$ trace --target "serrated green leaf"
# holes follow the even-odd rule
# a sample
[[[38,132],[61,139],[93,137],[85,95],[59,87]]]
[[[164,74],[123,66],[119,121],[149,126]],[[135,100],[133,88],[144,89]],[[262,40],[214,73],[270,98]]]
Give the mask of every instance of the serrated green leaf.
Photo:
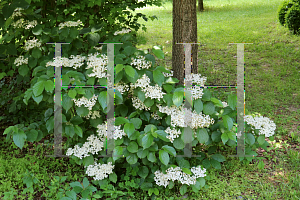
[[[52,115],[52,118],[51,116],[49,120],[47,120],[46,125],[46,127],[48,131],[48,134],[53,128],[54,130],[54,118]]]
[[[155,45],[152,49],[152,51],[157,58],[160,59],[164,59],[164,54],[162,50],[158,48],[155,48]]]
[[[200,128],[202,129],[198,129],[196,133],[197,139],[200,143],[204,144],[209,140],[209,136],[207,130],[204,128]]]
[[[193,101],[194,105],[194,110],[199,114],[203,109],[203,104],[201,100],[202,99],[197,99]]]
[[[254,144],[255,142],[255,137],[250,133],[249,133],[245,135],[245,139],[246,143],[248,143],[250,146]]]
[[[125,65],[125,71],[127,75],[133,78],[134,78],[135,74],[135,71],[133,67],[129,65]]]
[[[162,146],[162,150],[163,149],[171,155],[175,157],[176,155],[176,150],[172,147],[167,145],[163,145],[165,146]]]
[[[234,110],[236,106],[237,100],[237,96],[233,94],[230,94],[228,97],[228,104],[231,109]]]
[[[75,98],[77,94],[76,90],[74,89],[72,89],[68,91],[68,95],[70,98],[75,99]]]
[[[121,64],[117,64],[115,68],[116,72],[116,74],[117,74],[124,69],[125,66]]]
[[[232,118],[227,115],[223,115],[222,117],[223,121],[223,123],[225,127],[227,130],[231,130],[233,126],[233,122]]]
[[[43,89],[44,91],[45,81],[40,81],[36,83],[33,87],[33,93],[35,97],[39,96],[41,93],[42,95]]]
[[[182,159],[177,162],[179,167],[182,168],[190,168],[190,164],[188,160]]]
[[[28,74],[29,70],[28,66],[26,65],[24,66],[22,66],[18,68],[18,71],[20,75],[24,77],[24,76]]]
[[[224,132],[221,136],[222,141],[224,145],[225,145],[225,144],[228,140],[229,139],[227,133],[228,132]]]
[[[103,109],[105,109],[107,106],[106,102],[107,100],[107,91],[104,91],[100,92],[100,93],[98,97],[98,101]]]
[[[187,192],[187,185],[185,184],[181,186],[180,189],[180,194],[183,195]]]
[[[259,138],[258,136],[257,140],[260,145],[263,145],[265,142],[265,135],[259,135]]]
[[[169,162],[169,155],[166,151],[162,150],[159,150],[159,158],[162,163],[167,166]]]
[[[135,129],[133,124],[131,123],[126,123],[124,126],[124,131],[128,136],[129,138],[135,131]]]
[[[169,135],[164,131],[162,130],[157,130],[156,132],[158,136],[158,138],[159,138],[166,142],[170,142],[171,141],[167,138],[165,137]]]
[[[71,98],[69,97],[67,93],[66,92],[63,96],[62,101],[62,106],[66,111],[66,112],[73,106],[73,102]]]
[[[42,101],[43,97],[42,93],[41,95],[40,95],[36,97],[33,95],[32,96],[33,100],[38,104]]]
[[[151,133],[149,133],[145,135],[142,139],[142,143],[143,149],[146,149],[150,147],[153,141],[153,137]]]
[[[117,126],[127,123],[129,123],[129,120],[123,117],[117,117],[115,120],[115,125]]]
[[[26,132],[27,138],[28,141],[33,143],[37,138],[38,134],[38,132],[36,130],[32,129],[31,130]]]
[[[144,150],[141,148],[140,148],[137,153],[137,156],[140,158],[144,158],[149,154],[149,150],[148,149],[144,149]]]
[[[132,118],[131,117],[130,122],[134,124],[135,129],[139,129],[140,128],[142,124],[142,120],[138,118]]]
[[[83,132],[81,128],[82,127],[80,127],[77,125],[75,125],[74,128],[75,133],[80,137],[82,138],[83,136]]]
[[[132,143],[131,141],[127,147],[127,150],[131,153],[136,153],[138,150],[138,144],[136,142],[132,141]]]
[[[161,87],[163,82],[164,82],[165,77],[164,76],[160,70],[154,70],[153,73],[153,78],[156,83]]]
[[[65,134],[70,137],[73,137],[75,133],[74,134],[75,130],[74,132],[74,126],[72,125],[66,125],[65,128]]]
[[[223,107],[223,104],[221,100],[220,102],[220,100],[213,97],[212,96],[211,101],[218,107]]]
[[[176,149],[182,149],[186,146],[185,145],[181,138],[176,138],[175,140],[174,138],[173,144]]]
[[[13,140],[15,144],[15,145],[21,149],[23,148],[25,140],[27,137],[23,130],[22,129],[18,129],[18,131],[14,132],[13,135]]]
[[[48,79],[45,83],[44,81],[45,86],[45,90],[48,92],[50,92],[54,90],[54,85],[53,81],[49,80]]]
[[[207,115],[211,115],[215,112],[215,108],[213,103],[211,102],[206,102],[203,107],[203,113]]]
[[[129,154],[126,158],[126,161],[130,164],[132,165],[136,163],[138,159],[138,158],[136,154],[131,154],[133,153]]]
[[[184,93],[183,91],[178,91],[174,92],[172,100],[173,100],[174,105],[176,105],[178,107],[182,104]]]
[[[152,163],[156,162],[156,159],[155,152],[149,152],[148,156],[147,154],[147,158],[150,162],[154,162]]]
[[[83,106],[82,104],[81,107],[76,108],[76,113],[80,116],[87,116],[89,113],[89,109],[88,108]]]

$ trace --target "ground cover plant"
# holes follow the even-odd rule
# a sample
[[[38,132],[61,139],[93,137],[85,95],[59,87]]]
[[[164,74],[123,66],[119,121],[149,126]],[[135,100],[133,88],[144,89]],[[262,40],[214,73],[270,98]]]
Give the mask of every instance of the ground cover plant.
[[[272,194],[276,195],[276,198],[281,199],[300,196],[297,194],[297,190],[295,188],[299,185],[299,166],[297,166],[297,162],[299,161],[299,153],[298,153],[299,147],[296,146],[297,143],[293,144],[286,139],[289,138],[288,133],[291,133],[291,140],[297,140],[297,134],[299,134],[299,130],[297,130],[297,124],[287,124],[287,122],[281,121],[284,116],[287,116],[287,114],[279,117],[280,120],[275,121],[277,115],[274,114],[274,112],[279,110],[274,109],[274,107],[268,107],[268,103],[260,100],[260,98],[267,98],[264,96],[263,97],[255,95],[257,91],[252,91],[252,95],[248,95],[246,91],[246,107],[252,102],[251,106],[248,108],[249,110],[256,111],[263,115],[271,118],[271,119],[274,120],[277,126],[279,126],[277,132],[279,134],[275,134],[276,141],[279,142],[276,144],[275,140],[273,144],[270,140],[270,143],[273,145],[269,150],[273,148],[276,152],[268,151],[266,156],[268,159],[264,167],[265,169],[259,170],[255,167],[254,169],[252,165],[243,165],[236,159],[237,162],[234,162],[234,158],[229,162],[222,163],[222,168],[225,172],[211,168],[211,171],[207,170],[208,173],[209,173],[207,177],[210,177],[206,182],[210,182],[211,184],[208,184],[207,187],[204,187],[202,191],[195,194],[189,194],[189,198],[196,199],[218,199],[221,196],[230,199],[229,195],[234,196],[234,195],[252,196],[252,198],[261,198],[261,197],[270,198],[272,197],[268,196],[270,194],[270,189],[273,189],[274,191]],[[213,68],[216,65],[221,68],[229,68],[230,65],[227,62],[225,64],[224,58],[226,56],[222,55],[218,55],[218,51],[211,46],[217,45],[222,46],[221,43],[214,44],[213,42],[207,42],[209,37],[206,38],[207,45],[210,45],[211,50],[214,52],[208,55],[209,51],[207,57],[201,57],[204,61],[209,62],[209,59],[212,59],[211,62],[214,60],[222,63],[212,63],[207,65],[207,70],[199,73],[205,76],[207,73],[208,83],[206,84],[217,85],[227,85],[227,83],[222,82],[223,80],[228,80],[228,77],[226,75],[229,75],[224,72],[224,70],[221,71],[216,67],[215,72],[210,73],[209,67]],[[267,167],[273,167],[269,165],[272,164],[272,162],[277,163],[282,163],[281,167],[280,165],[277,165],[278,169],[275,168],[274,171],[270,172],[274,174],[274,179],[277,179],[278,175],[283,175],[283,183],[280,182],[279,186],[275,188],[267,187],[264,181],[266,180],[261,177],[259,178],[257,176],[259,176],[256,172],[259,172],[262,176],[264,173],[269,172]],[[16,185],[19,185],[15,187],[17,190],[16,193],[21,193],[22,189],[25,189],[27,187],[27,182],[29,187],[31,174],[26,172],[26,170],[18,168],[22,172],[17,174],[25,173],[24,180],[25,182],[21,182],[20,176],[15,179],[20,180]],[[86,179],[84,179],[84,171],[79,167],[80,170],[76,174],[80,175],[80,177],[72,177],[73,171],[69,170],[69,173],[65,173],[69,177],[67,178],[67,183],[71,183],[78,180],[82,183],[85,189],[88,185]],[[21,150],[16,148],[13,144],[10,147],[11,150],[8,151],[9,152],[15,148],[15,153],[22,153],[22,155],[28,154],[27,149],[30,149],[35,146],[33,143],[29,142],[25,144],[24,149]],[[48,168],[54,174],[57,173],[58,167],[55,168],[54,166],[57,166],[58,163],[53,161],[54,159],[46,159],[44,156],[43,159],[50,167]],[[48,190],[45,188],[41,190],[40,188],[43,188],[43,184],[40,185],[37,181],[34,181],[36,179],[32,178],[32,181],[35,191],[39,191],[37,196],[47,192]],[[279,139],[282,139],[289,142],[288,143],[295,146],[288,147],[287,145],[284,150],[286,152],[283,155],[286,155],[281,157],[281,152],[277,152],[278,149],[280,149],[280,142]],[[50,182],[50,180],[43,177],[43,174],[47,173],[44,171],[40,173],[39,167],[37,169],[33,168],[30,171],[34,171],[37,176],[37,179],[45,180],[45,182]],[[255,190],[249,191],[246,190],[249,187],[247,184],[250,184],[251,182],[257,181],[262,184],[263,188],[257,188],[256,186]],[[260,80],[260,83],[255,82],[253,80],[252,85],[255,86],[255,89],[260,88],[256,86],[262,86],[261,81],[265,80],[267,82],[265,79],[269,79],[265,77],[261,78],[260,74],[264,73],[257,73],[258,75],[255,76],[255,78]],[[181,196],[179,189],[181,185],[175,185],[176,190],[171,191],[167,196],[171,197]],[[224,152],[229,155],[235,154],[235,149],[227,148],[228,152],[225,151],[226,148],[221,147],[217,150],[223,155]],[[287,64],[290,64],[291,66],[290,68],[287,68],[292,71],[300,68],[297,68],[297,64],[300,64],[294,61],[292,57]],[[276,99],[273,94],[273,98],[268,96],[268,100],[269,103],[274,103],[274,102],[281,103],[280,105],[284,105],[280,97],[280,99]],[[54,188],[60,188],[61,190],[63,187],[59,186],[63,184],[55,184],[55,180],[65,182],[58,178],[58,180],[53,176],[52,192]],[[136,185],[134,182],[129,181],[123,185],[129,188],[132,188],[133,192]],[[37,166],[44,166],[46,164],[38,162],[38,160],[31,160],[29,163]],[[214,92],[216,96],[220,96],[220,99],[223,98],[223,101],[226,101],[227,95],[222,94],[222,92]],[[294,86],[294,90],[291,90],[286,91],[285,95],[283,96],[288,97],[289,94],[299,94],[293,91],[296,91]],[[205,145],[202,145],[195,147],[195,152],[202,151],[202,149],[205,149]],[[240,183],[240,180],[244,180],[245,174],[247,174],[247,178],[249,178],[249,182],[246,183],[245,182]],[[233,57],[236,51],[232,47],[230,52],[227,52],[227,54],[233,55],[231,57]],[[6,164],[7,167],[3,167],[6,175],[9,167],[9,163]],[[13,182],[15,173],[10,174],[11,183]],[[113,188],[106,188],[108,193],[113,193]],[[157,30],[154,29],[154,32],[149,34],[149,41],[152,41],[150,36],[156,32]],[[62,162],[61,166],[68,163],[72,163],[71,159],[68,162]],[[285,49],[286,55],[289,55],[290,49]],[[281,88],[279,86],[284,86],[283,84],[277,85],[277,88],[280,91]],[[258,99],[247,100],[248,97],[254,97]],[[293,74],[296,81],[297,81],[297,77],[299,78],[296,73]],[[278,67],[278,71],[280,69],[280,64],[276,64],[274,67]],[[236,76],[236,70],[234,74],[233,72],[229,73],[230,75]],[[265,150],[258,150],[258,154],[261,154]],[[234,169],[240,169],[235,173],[235,170],[232,169],[233,167],[238,167]],[[234,85],[234,81],[231,81],[236,79],[229,79],[232,83],[231,85]],[[6,187],[10,189],[11,187],[7,182]],[[256,71],[260,63],[256,63]],[[57,161],[64,161],[64,159],[55,159]],[[234,59],[232,59],[231,64],[234,66]],[[293,106],[292,102],[295,102],[295,101],[290,101],[291,103],[288,106]],[[280,57],[275,62],[280,63]],[[282,75],[279,75],[279,79],[282,81]],[[287,34],[287,36],[289,39],[293,37]],[[51,133],[47,139],[51,140]],[[20,159],[20,163],[27,162]],[[190,160],[192,163],[197,161],[192,159]],[[76,168],[73,161],[72,168]],[[267,92],[261,88],[261,91],[265,93]],[[296,95],[295,99],[297,103],[297,98],[300,98]],[[296,129],[291,131],[290,127],[295,128]],[[60,170],[67,170],[66,168],[60,168]],[[257,50],[263,52],[263,48]],[[271,56],[272,54],[267,54],[266,57]],[[283,174],[282,171],[287,172],[288,174]],[[270,116],[270,113],[274,114],[273,117]],[[8,157],[4,157],[4,160],[7,160]],[[92,182],[92,179],[89,178],[89,182]],[[65,187],[66,192],[68,187],[67,185]],[[215,42],[220,40],[210,40]],[[246,75],[246,83],[247,86],[247,75]],[[41,142],[36,142],[37,145],[39,143],[41,145]],[[171,39],[166,37],[167,41]],[[257,167],[257,163],[253,162],[250,163],[256,164]],[[142,200],[143,197],[137,197]],[[256,55],[258,58],[261,54]],[[235,180],[240,176],[239,180]],[[295,38],[295,41],[300,41]],[[251,59],[245,62],[250,62]],[[288,79],[283,79],[284,82]],[[231,189],[228,191],[228,186]],[[276,16],[272,18],[274,20]],[[161,24],[163,27],[165,24]],[[267,62],[267,59],[263,61]],[[213,73],[219,73],[217,75]],[[294,122],[291,119],[290,122]],[[50,147],[52,146],[50,141]],[[252,49],[253,53],[255,50]],[[206,149],[205,152],[209,151]],[[18,192],[19,187],[21,188]],[[147,9],[144,10],[145,13]],[[225,40],[225,38],[220,38]],[[278,50],[278,52],[283,52]],[[285,59],[290,59],[285,57]],[[229,65],[225,67],[224,65]],[[297,120],[295,113],[295,118]],[[249,177],[249,172],[250,172],[250,177]],[[50,184],[45,184],[45,186]],[[156,25],[159,25],[161,22]],[[284,100],[285,103],[287,100]],[[194,166],[194,163],[191,166]],[[231,176],[234,176],[232,179]],[[157,192],[154,190],[154,193]],[[284,190],[287,190],[287,193]],[[29,195],[30,192],[26,195]],[[147,199],[147,196],[144,197]],[[212,15],[208,17],[212,17]],[[252,63],[254,67],[255,65]],[[213,78],[210,77],[215,76]],[[288,127],[288,129],[284,129]],[[30,155],[28,159],[30,159]],[[17,162],[15,161],[11,163]],[[223,183],[223,179],[225,179]],[[162,62],[163,60],[159,61]],[[293,66],[291,65],[292,62]],[[190,196],[193,195],[194,197]],[[255,37],[252,38],[255,39]],[[151,45],[148,48],[151,47]],[[214,55],[215,57],[212,57]],[[255,60],[255,58],[252,59]],[[293,87],[292,85],[290,87]],[[288,113],[290,115],[291,113]],[[41,174],[41,176],[38,175]],[[257,195],[257,197],[254,196]]]

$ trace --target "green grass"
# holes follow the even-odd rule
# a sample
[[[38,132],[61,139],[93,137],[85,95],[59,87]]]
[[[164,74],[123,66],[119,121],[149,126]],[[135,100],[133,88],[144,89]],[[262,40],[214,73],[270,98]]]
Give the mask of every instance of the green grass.
[[[265,169],[259,170],[257,166],[257,162],[253,162],[249,165],[244,165],[236,158],[227,157],[227,162],[222,163],[222,170],[208,169],[207,174],[211,179],[206,181],[208,188],[204,188],[197,194],[189,194],[188,199],[234,199],[238,196],[251,199],[300,199],[300,123],[300,94],[299,90],[300,80],[300,53],[299,49],[300,37],[293,35],[285,28],[280,25],[277,18],[277,9],[281,2],[277,0],[204,0],[205,12],[197,13],[198,25],[198,42],[200,42],[198,55],[199,73],[207,78],[206,85],[235,85],[237,73],[236,66],[236,45],[231,45],[227,43],[254,43],[245,45],[245,74],[246,108],[251,112],[258,112],[276,122],[275,140],[266,152],[260,148],[257,152],[260,157],[264,157]],[[41,148],[42,144],[34,144],[28,142],[23,150],[19,150],[15,145],[8,145],[3,142],[4,137],[1,141],[0,158],[0,197],[12,187],[18,192],[18,199],[32,199],[21,193],[26,187],[22,182],[21,174],[26,172],[26,168],[35,174],[45,187],[36,192],[35,197],[40,197],[42,193],[50,192],[49,187],[54,176],[68,176],[66,183],[84,179],[84,169],[75,164],[71,164],[68,158],[48,158],[44,156],[53,154],[53,148]],[[139,31],[138,36],[139,43],[138,48],[147,49],[155,45],[162,45],[166,57],[165,61],[159,60],[161,64],[171,67],[172,35],[172,7],[171,3],[165,3],[164,8],[150,7],[136,11],[148,15],[156,15],[159,20],[149,21],[139,20],[148,28],[147,32]],[[214,93],[224,101],[224,91],[235,91],[235,88],[216,88]],[[226,148],[226,155],[234,155],[237,151]],[[180,197],[180,193],[173,193],[174,197]],[[40,150],[36,149],[40,145]],[[164,199],[162,195],[160,199]]]

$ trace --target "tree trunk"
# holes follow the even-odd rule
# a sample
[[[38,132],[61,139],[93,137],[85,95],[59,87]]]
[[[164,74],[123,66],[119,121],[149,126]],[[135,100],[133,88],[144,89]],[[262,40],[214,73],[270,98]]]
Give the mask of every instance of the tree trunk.
[[[173,29],[172,64],[172,68],[174,72],[173,76],[179,80],[179,83],[175,85],[184,85],[185,69],[185,65],[184,63],[185,59],[184,44],[175,44],[177,43],[197,43],[197,25],[196,4],[196,0],[173,0]],[[198,45],[192,44],[192,73],[197,73],[198,71],[197,55]]]
[[[198,9],[200,12],[204,11],[204,9],[203,0],[198,0]]]

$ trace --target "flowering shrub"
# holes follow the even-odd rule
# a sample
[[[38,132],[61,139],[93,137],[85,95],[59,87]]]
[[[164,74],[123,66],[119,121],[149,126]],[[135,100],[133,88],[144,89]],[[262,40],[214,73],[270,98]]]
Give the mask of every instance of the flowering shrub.
[[[21,28],[26,38],[18,42],[18,57],[9,62],[18,68],[20,74],[26,76],[31,68],[34,77],[31,81],[31,87],[25,92],[23,102],[27,104],[35,102],[39,104],[46,102],[53,105],[53,67],[62,65],[62,84],[70,87],[62,89],[62,111],[63,135],[68,138],[66,144],[68,148],[66,154],[78,164],[86,167],[86,174],[94,179],[93,183],[103,188],[112,182],[122,188],[122,184],[131,179],[130,185],[136,189],[148,190],[150,196],[158,195],[160,190],[164,189],[168,190],[173,188],[176,180],[181,184],[180,191],[183,195],[189,187],[195,192],[199,191],[205,184],[206,173],[211,167],[221,169],[220,163],[226,161],[225,157],[216,151],[220,145],[236,146],[236,135],[234,127],[236,123],[236,96],[232,94],[228,96],[228,104],[213,97],[208,89],[202,89],[207,78],[197,74],[193,74],[186,80],[191,80],[194,85],[191,89],[193,104],[190,110],[192,136],[185,133],[186,122],[183,115],[188,111],[183,107],[184,93],[184,86],[175,86],[178,80],[172,77],[172,71],[156,65],[154,56],[134,47],[130,31],[118,32],[114,28],[110,29],[103,42],[124,43],[115,45],[115,120],[114,133],[115,147],[113,153],[122,157],[106,157],[99,159],[99,155],[106,156],[107,122],[107,93],[106,88],[98,87],[71,87],[75,85],[107,85],[107,47],[94,47],[100,40],[99,27],[78,29],[85,22],[76,21],[79,17],[78,13],[84,13],[78,10],[75,15],[67,15],[65,23],[59,14],[59,23],[49,16],[50,22],[32,13],[40,13],[38,2],[37,5],[26,5],[26,10],[15,9],[15,18],[27,15],[30,20],[36,18],[38,26],[29,29]],[[255,118],[247,117],[246,133],[250,131],[251,125],[255,127],[254,132],[246,134],[246,155],[257,155],[254,150],[259,147],[266,149],[268,143],[264,138],[273,135],[275,125],[263,118]],[[16,145],[22,148],[25,140],[32,141],[37,141],[46,135],[39,129],[39,124],[33,122],[29,127],[11,126],[3,133],[13,137]],[[197,166],[191,166],[190,158],[178,157],[183,154],[186,143],[196,146],[200,143],[209,146],[208,154],[201,151]],[[62,60],[53,57],[53,49],[44,44],[49,41],[62,41],[69,41],[70,45],[62,45]],[[48,135],[53,132],[54,125],[53,108],[44,109],[45,121],[40,127],[44,126]],[[164,58],[163,51],[153,47],[152,51],[157,58]],[[15,26],[10,26],[14,19],[9,18],[7,13],[8,22],[3,30],[11,30]],[[6,52],[12,52],[10,44],[6,44]],[[253,157],[245,157],[250,162]],[[92,24],[99,24],[93,21],[88,21]],[[62,12],[73,13],[69,11],[61,10]],[[86,36],[89,43],[84,42]]]

